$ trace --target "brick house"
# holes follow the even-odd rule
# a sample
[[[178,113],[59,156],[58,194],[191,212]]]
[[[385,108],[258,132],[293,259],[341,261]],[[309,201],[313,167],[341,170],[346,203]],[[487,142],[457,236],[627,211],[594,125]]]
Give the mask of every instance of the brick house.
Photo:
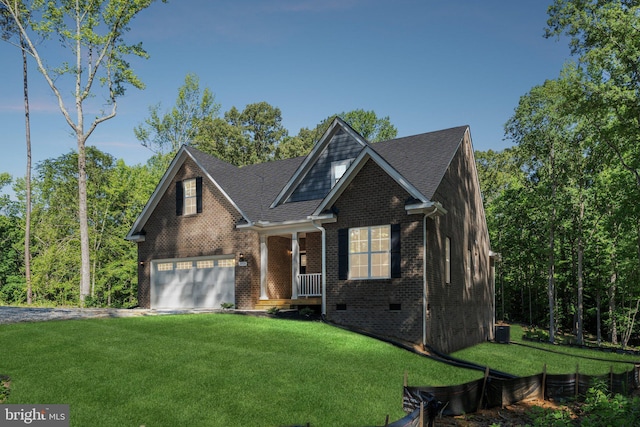
[[[238,168],[191,147],[182,146],[126,238],[138,244],[138,297],[140,306],[152,308],[220,308],[222,303],[232,303],[238,309],[265,309],[271,307],[316,306],[329,321],[380,335],[431,346],[446,353],[494,338],[494,286],[493,263],[469,129],[464,126],[371,144],[340,119],[335,120],[308,156]]]

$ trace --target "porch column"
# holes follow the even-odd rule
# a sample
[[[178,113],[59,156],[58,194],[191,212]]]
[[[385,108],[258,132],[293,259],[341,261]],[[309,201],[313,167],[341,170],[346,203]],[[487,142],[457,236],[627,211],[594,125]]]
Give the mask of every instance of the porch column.
[[[267,292],[267,280],[268,252],[267,235],[260,235],[260,300],[268,300],[269,298]]]
[[[300,259],[299,238],[297,232],[293,232],[291,240],[292,266],[292,299],[298,299],[298,284],[300,269]]]

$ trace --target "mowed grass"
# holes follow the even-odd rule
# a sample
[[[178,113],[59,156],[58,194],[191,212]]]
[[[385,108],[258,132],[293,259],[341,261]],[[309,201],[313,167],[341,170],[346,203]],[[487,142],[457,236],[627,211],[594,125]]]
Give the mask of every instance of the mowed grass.
[[[282,426],[290,425],[341,426],[382,425],[388,413],[393,421],[402,417],[402,381],[406,370],[411,385],[445,385],[465,383],[481,377],[483,373],[453,367],[424,358],[385,343],[318,322],[305,322],[225,314],[188,315],[59,321],[0,325],[0,373],[11,376],[11,393],[6,403],[43,404],[70,404],[72,426]]]
[[[520,325],[511,325],[510,334],[510,339],[513,344],[484,343],[453,353],[452,356],[505,372],[519,376],[529,376],[543,372],[545,363],[548,374],[570,374],[578,371],[583,374],[590,375],[604,375],[609,373],[612,366],[615,373],[620,373],[633,369],[633,363],[640,363],[640,357],[636,356],[597,351],[550,344],[526,341],[522,339],[523,331]],[[523,342],[526,346],[516,345]]]

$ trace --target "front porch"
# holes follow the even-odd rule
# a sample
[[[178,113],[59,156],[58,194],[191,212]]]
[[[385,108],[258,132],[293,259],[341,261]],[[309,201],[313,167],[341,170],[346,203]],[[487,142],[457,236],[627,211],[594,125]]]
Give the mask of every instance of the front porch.
[[[295,309],[300,307],[313,306],[321,306],[322,301],[322,297],[315,297],[311,298],[285,299],[279,299],[261,300],[256,304],[255,308],[258,310],[267,310],[274,307],[280,309]]]
[[[256,305],[256,309],[268,309],[274,307],[284,309],[302,306],[322,306],[323,281],[322,272],[322,236],[320,232],[299,232],[295,231],[290,233],[283,233],[261,236],[261,245],[260,249],[261,261],[261,275],[260,298]]]

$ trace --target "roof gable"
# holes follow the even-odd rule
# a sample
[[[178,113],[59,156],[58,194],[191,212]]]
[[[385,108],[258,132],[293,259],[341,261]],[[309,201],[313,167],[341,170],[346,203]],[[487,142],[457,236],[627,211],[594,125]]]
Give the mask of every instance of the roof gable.
[[[432,199],[455,155],[463,141],[465,134],[469,132],[468,125],[451,128],[372,144],[371,147],[392,166],[397,170],[427,199]]]
[[[147,203],[133,225],[126,238],[128,240],[135,240],[139,239],[139,235],[151,215],[165,193],[168,189],[180,168],[189,157],[202,171],[203,175],[207,177],[236,210],[244,217],[247,217],[234,200],[216,180],[211,175],[208,171],[214,163],[218,169],[224,169],[229,173],[234,173],[233,169],[239,169],[234,166],[186,146],[182,146],[178,151]]]
[[[402,187],[406,191],[415,199],[423,203],[430,202],[420,192],[420,191],[407,180],[389,163],[378,154],[371,146],[366,146],[359,154],[349,167],[343,176],[336,184],[318,206],[312,216],[320,215],[322,212],[331,207],[357,175],[359,171],[363,168],[367,161],[372,160]]]
[[[331,166],[333,162],[356,158],[360,151],[365,147],[369,146],[368,142],[341,119],[337,116],[332,123],[284,187],[271,204],[272,208],[288,202],[298,202],[324,198],[331,189]]]

